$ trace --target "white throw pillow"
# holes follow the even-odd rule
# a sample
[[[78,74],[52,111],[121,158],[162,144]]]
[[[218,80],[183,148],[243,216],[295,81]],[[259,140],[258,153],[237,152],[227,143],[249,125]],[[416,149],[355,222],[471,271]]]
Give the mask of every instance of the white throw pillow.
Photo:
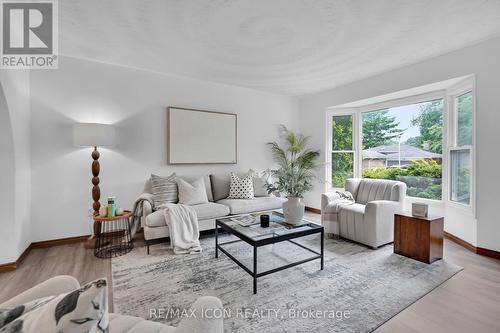
[[[4,332],[20,332],[29,333],[34,332],[38,333],[47,332],[73,332],[77,333],[96,332],[108,332],[109,328],[109,321],[107,303],[107,284],[105,279],[100,279],[89,283],[82,287],[72,292],[55,296],[51,296],[36,300],[23,305],[19,305],[11,309],[0,310],[0,331]]]
[[[178,192],[176,180],[176,174],[172,173],[169,177],[163,177],[152,174],[150,179],[151,187],[151,191],[153,195],[153,200],[155,209],[160,206],[167,203],[178,203]]]
[[[253,199],[254,197],[253,175],[249,174],[243,178],[239,178],[235,173],[231,173],[230,193],[229,194],[228,199]]]
[[[208,203],[208,199],[207,195],[204,180],[202,176],[191,183],[181,178],[176,179],[178,187],[178,195],[180,204],[191,205],[195,205],[199,204]]]

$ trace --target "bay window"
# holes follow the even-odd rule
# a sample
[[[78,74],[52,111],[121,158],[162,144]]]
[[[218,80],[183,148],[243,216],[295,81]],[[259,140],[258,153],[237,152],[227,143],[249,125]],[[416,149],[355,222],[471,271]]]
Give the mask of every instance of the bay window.
[[[473,201],[474,167],[474,106],[472,84],[471,79],[461,82],[460,90],[455,86],[441,90],[371,104],[351,103],[347,106],[330,109],[327,116],[329,140],[328,147],[327,176],[332,188],[343,188],[347,178],[356,177],[398,180],[407,184],[407,195],[411,198],[440,201],[445,200],[471,207]]]

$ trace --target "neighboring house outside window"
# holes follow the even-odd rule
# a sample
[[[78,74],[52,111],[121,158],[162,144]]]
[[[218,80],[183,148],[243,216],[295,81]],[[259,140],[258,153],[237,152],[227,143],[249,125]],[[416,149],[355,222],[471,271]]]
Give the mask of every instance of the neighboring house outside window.
[[[363,157],[362,170],[362,177],[397,180],[407,184],[409,196],[428,199],[440,200],[442,196],[442,158],[443,136],[443,98],[433,100],[411,103],[403,103],[372,111],[363,111],[361,116]],[[376,153],[385,156],[378,163],[383,162],[383,166],[372,166],[377,160],[373,158]],[[368,161],[365,161],[365,156],[369,156]]]

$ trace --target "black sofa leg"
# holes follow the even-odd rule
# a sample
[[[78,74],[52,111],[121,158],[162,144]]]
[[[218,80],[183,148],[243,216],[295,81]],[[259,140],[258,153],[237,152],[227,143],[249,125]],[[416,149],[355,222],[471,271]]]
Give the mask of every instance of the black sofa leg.
[[[146,240],[147,251],[147,255],[151,254],[150,253],[150,245],[148,240]]]

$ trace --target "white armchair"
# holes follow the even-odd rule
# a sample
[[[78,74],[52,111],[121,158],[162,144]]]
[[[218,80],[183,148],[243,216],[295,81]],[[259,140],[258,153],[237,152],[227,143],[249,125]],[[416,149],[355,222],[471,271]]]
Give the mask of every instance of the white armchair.
[[[152,321],[146,320],[142,318],[111,313],[109,332],[112,333],[180,333],[223,333],[223,318],[216,316],[204,316],[207,310],[213,311],[217,309],[222,311],[222,303],[218,298],[209,296],[201,297],[192,305],[191,309],[194,315],[187,318],[183,318],[176,328]],[[0,304],[0,308],[10,308],[43,297],[67,293],[79,288],[80,284],[74,277],[68,276],[57,276],[43,282],[5,302]]]
[[[355,201],[353,204],[343,205],[337,203],[341,196],[337,193],[326,193],[322,194],[321,206],[321,222],[325,229],[325,234],[332,234],[364,244],[374,248],[390,243],[394,241],[394,214],[402,210],[406,193],[406,184],[398,181],[375,179],[361,179],[353,178],[346,181],[345,189],[353,194]]]

